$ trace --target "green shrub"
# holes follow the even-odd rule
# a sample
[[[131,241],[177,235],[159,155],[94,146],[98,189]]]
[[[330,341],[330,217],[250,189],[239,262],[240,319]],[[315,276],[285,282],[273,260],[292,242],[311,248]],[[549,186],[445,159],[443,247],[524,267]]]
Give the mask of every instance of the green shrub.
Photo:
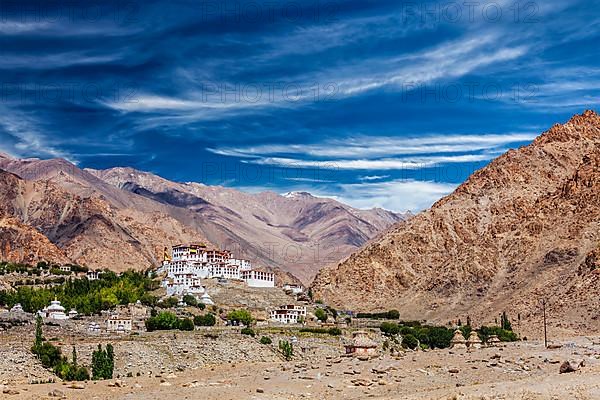
[[[216,319],[214,315],[209,313],[210,314],[200,315],[194,316],[194,324],[197,326],[214,326],[216,323]]]
[[[195,328],[193,320],[189,318],[184,318],[179,320],[179,324],[178,329],[182,331],[193,331]]]
[[[383,334],[387,336],[393,336],[397,335],[400,331],[398,324],[388,322],[384,322],[380,325],[380,329]]]
[[[328,328],[311,328],[307,327],[305,328],[301,328],[298,332],[307,333],[326,334],[334,336],[338,336],[342,334],[342,330],[336,327]]]
[[[333,327],[328,329],[328,334],[334,336],[340,336],[342,333],[341,329],[340,329],[336,327]]]
[[[260,340],[260,343],[264,345],[267,345],[272,344],[272,340],[268,337],[266,336],[262,336]]]
[[[179,328],[179,320],[176,315],[170,312],[165,312],[161,312],[155,317],[148,318],[145,323],[148,331],[163,330],[171,330]]]
[[[511,342],[519,340],[517,335],[513,331],[505,330],[500,327],[496,326],[483,326],[477,331],[482,341],[487,342],[490,336],[495,335],[503,342]]]
[[[170,297],[162,300],[157,303],[158,306],[164,308],[172,308],[176,307],[179,303],[179,301],[177,297],[173,296]]]
[[[254,337],[255,335],[255,333],[253,329],[248,327],[243,327],[245,328],[241,329],[241,334],[246,335],[247,335]]]
[[[241,323],[246,326],[250,326],[253,321],[253,318],[250,312],[244,309],[238,309],[240,310],[235,310],[228,313],[227,318],[230,321],[236,323]]]
[[[38,357],[42,364],[46,368],[54,368],[62,360],[61,349],[48,342],[44,342],[43,344],[36,349],[31,349]]]
[[[395,319],[395,320],[399,319],[400,315],[398,310],[388,310],[390,311],[375,313],[358,313],[356,317],[358,318],[365,319]]]
[[[412,334],[408,334],[404,336],[403,335],[402,345],[403,347],[412,349],[414,350],[418,345],[418,340]]]
[[[183,300],[183,302],[187,304],[189,306],[196,306],[198,305],[198,301],[197,300],[194,296],[190,295],[184,295]]]
[[[321,308],[317,308],[315,311],[315,316],[318,320],[322,322],[326,322],[327,318],[327,313]]]

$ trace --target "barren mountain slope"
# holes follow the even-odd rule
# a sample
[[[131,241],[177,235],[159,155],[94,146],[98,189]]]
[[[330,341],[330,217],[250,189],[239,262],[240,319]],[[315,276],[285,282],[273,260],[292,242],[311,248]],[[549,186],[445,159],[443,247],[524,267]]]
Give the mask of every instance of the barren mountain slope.
[[[129,268],[141,269],[156,265],[164,247],[175,242],[197,240],[198,234],[162,213],[141,213],[134,210],[119,210],[97,197],[81,197],[68,192],[48,181],[26,181],[17,176],[1,170],[0,175],[0,214],[5,216],[3,242],[12,250],[3,257],[20,261],[14,254],[37,252],[41,254],[36,257],[58,262],[66,262],[65,254],[70,260],[96,268],[108,268],[119,271]],[[20,236],[9,232],[24,229],[41,244],[34,250],[25,240],[17,240]],[[55,246],[65,252],[57,253]]]
[[[277,265],[308,282],[320,268],[329,263],[338,261],[404,216],[380,209],[358,210],[331,199],[317,198],[307,193],[297,192],[282,196],[272,192],[252,194],[217,186],[208,186],[196,183],[175,183],[152,174],[128,168],[114,168],[102,171],[85,170],[115,186],[166,204],[195,212],[203,219],[200,228],[209,240],[233,251],[243,257],[258,260],[268,265]]]
[[[453,193],[437,202],[431,208],[392,230],[339,264],[322,270],[313,282],[313,293],[327,302],[357,310],[399,308],[405,318],[427,318],[446,322],[450,319],[470,315],[475,322],[490,321],[505,309],[514,315],[520,313],[524,324],[532,324],[538,318],[540,299],[547,298],[549,314],[567,328],[599,329],[600,283],[598,249],[600,242],[600,116],[588,110],[583,115],[574,116],[567,124],[554,126],[528,146],[508,152],[474,174]]]

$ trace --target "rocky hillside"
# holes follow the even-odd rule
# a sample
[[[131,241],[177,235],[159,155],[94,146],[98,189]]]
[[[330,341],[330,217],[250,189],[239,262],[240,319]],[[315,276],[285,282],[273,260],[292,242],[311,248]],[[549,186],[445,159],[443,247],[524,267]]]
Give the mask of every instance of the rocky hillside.
[[[164,247],[178,242],[201,241],[232,250],[236,256],[250,259],[257,265],[275,272],[280,281],[297,281],[290,273],[308,282],[323,265],[340,260],[403,217],[383,209],[358,210],[333,200],[314,197],[307,193],[293,193],[283,196],[273,193],[248,194],[236,190],[193,183],[175,183],[152,174],[127,168],[115,168],[103,171],[83,170],[65,160],[16,159],[0,155],[0,168],[11,172],[26,180],[22,185],[44,199],[43,209],[26,210],[27,207],[40,207],[39,202],[22,202],[15,206],[6,206],[5,212],[21,223],[35,228],[76,261],[93,266],[101,265],[117,269],[127,267],[144,268],[157,263]],[[6,240],[13,248],[16,243]]]
[[[130,268],[143,269],[156,264],[163,248],[174,242],[195,240],[199,235],[172,218],[160,213],[141,213],[134,210],[120,210],[98,197],[82,197],[69,192],[48,181],[28,181],[0,169],[0,225],[2,252],[2,259],[15,261],[34,262],[41,259],[57,262],[73,261],[96,268],[109,268],[119,271]]]
[[[431,319],[443,322],[468,315],[476,322],[492,322],[499,312],[506,310],[514,316],[520,314],[524,325],[538,325],[541,299],[547,299],[549,316],[557,326],[579,329],[600,328],[598,313],[600,302],[599,248],[600,244],[600,116],[590,110],[561,125],[555,125],[528,146],[508,152],[474,174],[454,192],[407,222],[394,228],[339,264],[322,270],[313,283],[314,294],[328,302],[351,309],[368,310],[398,308],[405,318]]]

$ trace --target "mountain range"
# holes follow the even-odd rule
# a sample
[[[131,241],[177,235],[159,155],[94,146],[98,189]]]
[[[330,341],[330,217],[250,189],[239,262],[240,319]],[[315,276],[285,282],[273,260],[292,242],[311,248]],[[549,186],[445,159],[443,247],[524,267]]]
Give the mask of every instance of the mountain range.
[[[571,118],[567,123],[555,125],[528,145],[506,153],[475,173],[452,193],[435,203],[431,208],[396,226],[341,262],[321,270],[312,285],[314,296],[336,306],[356,310],[377,310],[397,308],[403,317],[445,322],[469,316],[473,322],[493,322],[501,311],[507,311],[522,324],[541,329],[542,301],[546,302],[548,316],[556,328],[600,329],[598,309],[600,305],[600,116],[591,110]]]
[[[343,258],[396,222],[407,218],[411,214],[398,214],[381,209],[359,210],[331,199],[316,197],[304,192],[289,193],[284,196],[271,192],[251,194],[223,187],[173,182],[150,173],[128,168],[114,168],[106,170],[81,169],[64,159],[18,159],[0,154],[0,250],[3,259],[32,262],[39,259],[61,262],[71,261],[97,268],[108,268],[118,271],[130,268],[141,269],[156,265],[161,261],[164,247],[183,242],[201,242],[234,252],[234,256],[251,260],[254,264],[276,272],[279,281],[310,281],[322,266]]]

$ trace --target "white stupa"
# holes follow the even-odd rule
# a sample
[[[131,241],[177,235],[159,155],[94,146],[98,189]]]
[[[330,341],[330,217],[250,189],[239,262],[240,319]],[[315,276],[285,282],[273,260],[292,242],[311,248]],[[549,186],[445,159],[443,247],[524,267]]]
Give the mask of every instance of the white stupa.
[[[202,295],[200,299],[200,302],[206,305],[214,305],[214,303],[209,294],[205,291]]]
[[[11,313],[20,313],[24,312],[24,311],[20,303],[18,303],[14,305],[10,310]]]
[[[71,309],[68,314],[68,318],[70,319],[75,318],[78,316],[78,312],[74,309]]]
[[[65,308],[61,306],[61,302],[56,299],[52,301],[50,305],[39,312],[42,317],[47,318],[58,320],[66,320],[69,318],[65,312]]]

